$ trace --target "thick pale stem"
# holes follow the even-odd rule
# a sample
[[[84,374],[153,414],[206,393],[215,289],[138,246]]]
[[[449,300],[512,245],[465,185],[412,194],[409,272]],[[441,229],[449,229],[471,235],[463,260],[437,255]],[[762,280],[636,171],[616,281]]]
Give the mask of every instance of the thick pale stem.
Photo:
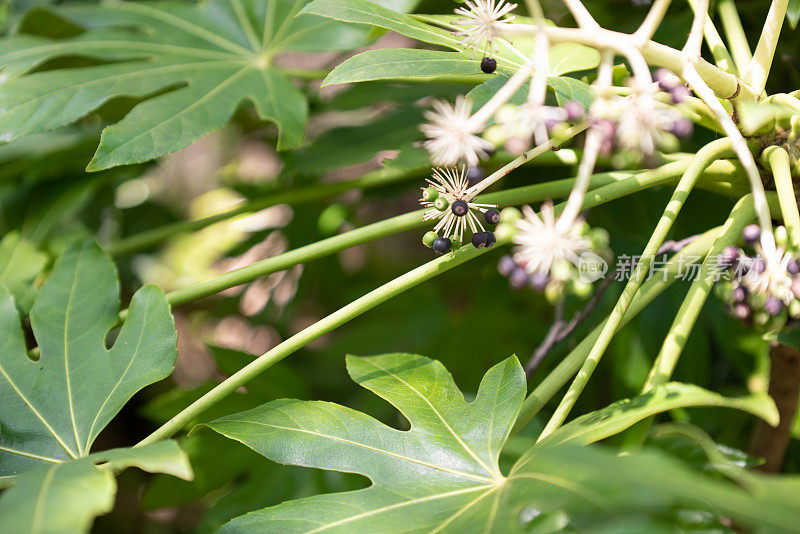
[[[719,256],[726,247],[734,244],[739,240],[744,227],[752,221],[755,215],[751,194],[740,199],[734,207],[723,228],[723,232],[715,241],[704,261],[697,279],[693,281],[656,358],[642,390],[643,393],[669,381],[702,309],[719,275],[718,261]],[[629,430],[625,440],[624,450],[636,450],[640,448],[645,439],[653,420],[652,417],[642,421]]]
[[[717,4],[717,9],[721,19],[724,31],[738,71],[743,73],[752,59],[752,54],[750,50],[748,42],[736,8],[734,0],[720,0]]]
[[[652,38],[658,27],[661,23],[671,3],[671,0],[655,0],[642,24],[633,35],[640,49]]]
[[[501,107],[529,80],[530,76],[534,69],[534,63],[533,59],[528,59],[528,61],[518,70],[512,76],[481,108],[470,117],[469,122],[470,129],[477,131],[483,128],[486,123],[497,111]]]
[[[564,0],[564,3],[567,7],[580,27],[586,29],[593,29],[599,27],[599,25],[588,11],[580,0]]]
[[[744,81],[751,86],[756,93],[760,95],[763,91],[768,77],[780,34],[785,18],[789,0],[773,0],[753,57],[744,75]]]
[[[652,262],[695,184],[705,169],[715,160],[723,157],[731,152],[731,146],[728,139],[721,139],[708,144],[700,150],[679,182],[668,204],[620,297],[576,377],[540,436],[539,441],[545,438],[558,428],[567,418],[578,397],[582,392],[617,330],[627,310],[649,271]]]
[[[525,400],[519,416],[512,431],[515,433],[522,429],[568,381],[578,371],[605,325],[601,324],[582,340],[531,393]],[[717,227],[705,233],[672,258],[665,267],[666,276],[653,278],[644,284],[629,307],[620,324],[620,328],[626,324],[676,281],[682,266],[691,259],[704,256],[716,238],[722,231],[722,227]]]
[[[551,150],[555,147],[585,130],[588,126],[585,124],[579,124],[568,129],[563,135],[556,139],[550,139],[546,142],[531,149],[516,158],[468,189],[465,193],[468,196],[475,196],[523,164],[534,159]]]
[[[686,63],[682,71],[682,76],[691,86],[698,95],[714,112],[730,141],[735,152],[746,172],[750,183],[759,224],[762,229],[762,244],[768,252],[774,248],[774,243],[771,224],[770,212],[758,167],[746,141],[731,118],[713,92],[699,75],[692,64]]]
[[[788,153],[781,147],[774,146],[767,149],[764,154],[772,171],[781,209],[784,222],[793,243],[800,243],[800,214],[798,210],[797,198],[793,186],[791,172],[791,166]]]
[[[708,15],[709,0],[692,0],[691,5],[695,12],[689,35],[683,49],[684,54],[693,58],[700,57],[704,29]]]
[[[713,23],[711,16],[706,16],[703,32],[707,44],[718,67],[725,71],[736,75],[738,72],[732,57]],[[693,10],[698,10],[698,0],[690,0],[690,4]]]

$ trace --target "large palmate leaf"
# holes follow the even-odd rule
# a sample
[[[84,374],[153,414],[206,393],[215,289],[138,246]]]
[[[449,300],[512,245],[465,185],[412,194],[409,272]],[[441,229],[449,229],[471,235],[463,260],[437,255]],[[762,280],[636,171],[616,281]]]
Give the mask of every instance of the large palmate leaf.
[[[509,358],[486,372],[473,402],[467,402],[448,372],[438,361],[407,354],[390,354],[376,357],[347,359],[348,372],[355,381],[395,405],[410,422],[410,431],[399,431],[357,411],[330,403],[281,400],[211,422],[208,426],[278,462],[362,474],[373,482],[367,489],[291,501],[237,518],[225,526],[222,532],[384,532],[401,525],[404,532],[519,532],[526,518],[565,509],[575,525],[592,526],[600,518],[607,520],[616,512],[663,510],[674,505],[687,504],[723,509],[751,521],[761,513],[751,496],[734,485],[695,475],[685,467],[660,456],[647,455],[633,459],[618,459],[614,455],[578,446],[575,441],[539,445],[517,463],[507,477],[499,469],[498,458],[518,413],[526,391],[524,373],[516,357]],[[650,410],[640,409],[641,402],[632,403],[633,416],[623,418],[628,426],[655,411],[652,407],[666,399],[687,394],[684,406],[709,401],[693,389],[682,392],[672,386],[668,395],[655,395]],[[786,525],[800,514],[774,505],[770,511],[776,518],[770,524]],[[650,477],[650,470],[660,469],[660,477]],[[673,405],[671,400],[662,406],[664,410]]]
[[[40,251],[36,247],[17,232],[12,232],[5,235],[0,242],[0,285],[4,286],[11,293],[18,305],[23,309],[28,309],[34,293],[33,288],[29,285],[47,263],[47,255]]]
[[[5,491],[0,498],[0,516],[4,517],[0,525],[0,533],[6,534],[35,533],[69,534],[87,532],[96,516],[107,513],[112,509],[116,487],[114,472],[134,466],[153,473],[164,473],[190,480],[192,473],[186,457],[173,441],[163,441],[142,447],[131,449],[116,449],[74,460],[43,465],[33,468],[15,479],[13,487]]]
[[[283,50],[310,52],[348,49],[365,43],[366,31],[309,15],[295,17],[305,4],[305,0],[210,0],[196,4],[177,2],[111,2],[98,5],[74,5],[59,9],[56,13],[88,31],[72,38],[53,40],[21,33],[0,41],[0,67],[4,81],[0,86],[0,139],[5,140],[70,124],[116,96],[144,98],[123,120],[104,129],[98,150],[88,168],[92,170],[143,161],[183,148],[204,135],[223,126],[242,102],[250,101],[261,118],[279,125],[278,149],[297,147],[302,142],[307,114],[306,99],[273,60]],[[47,61],[64,56],[86,56],[111,62],[99,66],[55,69],[25,75],[32,69]],[[412,2],[405,1],[400,7],[408,7]]]
[[[60,257],[38,294],[30,313],[30,322],[40,350],[40,358],[34,362],[26,352],[25,339],[13,300],[5,289],[0,288],[0,456],[0,476],[11,476],[42,463],[53,463],[87,456],[96,437],[129,399],[140,389],[169,375],[176,357],[176,331],[164,294],[157,286],[145,286],[133,296],[127,317],[110,349],[105,348],[107,333],[116,324],[119,305],[119,283],[114,265],[92,240],[70,248]]]

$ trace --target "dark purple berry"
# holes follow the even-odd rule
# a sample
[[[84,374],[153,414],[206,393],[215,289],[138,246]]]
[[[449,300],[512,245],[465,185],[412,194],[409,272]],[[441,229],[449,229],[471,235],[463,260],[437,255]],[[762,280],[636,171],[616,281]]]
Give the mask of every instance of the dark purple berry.
[[[760,238],[761,232],[760,227],[756,224],[752,224],[747,226],[743,229],[742,234],[744,241],[751,245],[757,242]]]
[[[481,69],[484,73],[489,74],[494,73],[497,67],[497,63],[495,59],[488,57],[484,57],[481,62]]]
[[[563,109],[567,112],[567,119],[570,121],[577,121],[583,119],[585,115],[585,108],[581,103],[574,100],[570,100],[563,105]]]
[[[510,286],[514,289],[521,289],[528,284],[528,275],[524,268],[520,267],[516,267],[511,273],[509,277],[509,282]]]
[[[769,315],[773,317],[777,315],[781,312],[783,308],[783,304],[781,300],[773,296],[768,298],[764,306],[764,311]]]
[[[508,276],[517,268],[517,264],[515,263],[513,259],[510,255],[507,255],[502,257],[498,263],[498,271],[501,276]]]
[[[488,224],[496,225],[499,221],[500,217],[500,212],[496,209],[488,209],[484,214],[484,218]]]
[[[483,169],[479,166],[472,166],[468,168],[466,176],[470,184],[476,183],[484,179],[486,175]]]
[[[751,266],[751,270],[755,271],[755,273],[759,274],[763,274],[766,269],[766,263],[764,259],[757,256],[753,261]]]
[[[453,214],[459,217],[463,217],[468,213],[469,209],[467,202],[463,200],[457,200],[452,203],[451,208]]]
[[[440,254],[444,254],[450,251],[452,245],[451,240],[445,237],[441,237],[434,240],[432,247],[434,251]]]
[[[486,236],[486,246],[487,248],[492,246],[496,244],[496,238],[495,234],[491,231],[485,231],[484,233]]]
[[[732,311],[732,315],[736,318],[740,320],[747,320],[751,315],[751,311],[748,305],[743,303],[738,303],[733,307]]]
[[[682,103],[684,101],[691,95],[691,92],[687,85],[679,84],[670,90],[669,92],[673,103],[676,104]]]
[[[734,301],[739,302],[745,302],[747,298],[748,293],[747,289],[743,286],[738,286],[733,289],[733,293],[732,293]]]
[[[530,286],[535,290],[540,292],[544,291],[548,284],[550,280],[548,274],[538,273],[534,273],[530,278]]]
[[[792,275],[797,275],[800,271],[800,265],[797,260],[796,258],[791,258],[787,264],[787,272]]]
[[[681,117],[674,122],[672,128],[672,133],[679,138],[687,138],[691,136],[693,132],[694,128],[692,121],[684,117]]]
[[[488,239],[487,232],[477,232],[473,234],[471,240],[473,245],[477,248],[484,248],[488,246]]]

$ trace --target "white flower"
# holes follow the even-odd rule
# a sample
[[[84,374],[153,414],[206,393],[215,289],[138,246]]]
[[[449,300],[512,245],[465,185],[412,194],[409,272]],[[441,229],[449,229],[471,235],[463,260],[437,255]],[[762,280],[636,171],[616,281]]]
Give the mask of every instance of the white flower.
[[[487,52],[496,51],[496,41],[509,26],[514,17],[502,18],[515,8],[517,4],[506,3],[505,0],[465,0],[466,7],[457,8],[454,12],[467,18],[458,20],[453,23],[466,27],[455,34],[463,37],[461,44],[467,47],[473,47],[476,51],[480,48]]]
[[[773,252],[768,252],[763,248],[757,245],[757,251],[763,262],[764,271],[759,274],[757,264],[754,263],[742,279],[742,283],[751,293],[761,293],[767,296],[774,296],[788,306],[795,297],[791,289],[793,278],[787,270],[788,263],[793,259],[792,254],[777,246],[773,248]]]
[[[580,254],[591,249],[592,245],[590,239],[582,234],[584,223],[580,218],[574,220],[568,225],[558,224],[551,201],[545,201],[541,207],[541,218],[528,206],[524,206],[522,210],[524,217],[516,222],[517,231],[513,238],[513,242],[516,246],[513,254],[513,260],[530,274],[549,274],[551,268],[559,259],[565,259],[577,266]]]
[[[438,100],[433,102],[434,110],[426,111],[424,117],[430,122],[420,126],[420,130],[430,139],[423,143],[424,148],[430,153],[434,164],[444,166],[453,166],[461,162],[465,162],[471,166],[477,165],[479,161],[479,153],[486,153],[494,148],[490,142],[475,135],[483,128],[474,126],[470,121],[472,101],[463,96],[458,96],[454,107],[445,101]]]
[[[434,202],[420,199],[422,206],[429,209],[423,215],[424,221],[439,220],[434,229],[437,234],[443,230],[443,237],[451,236],[463,244],[463,233],[468,226],[473,233],[485,230],[480,219],[474,212],[482,213],[497,205],[477,203],[472,202],[475,195],[470,193],[466,165],[458,169],[447,169],[437,168],[433,170],[432,179],[425,179],[428,184],[438,191],[439,195],[448,201],[448,208],[441,212],[434,207]],[[464,216],[458,216],[450,209],[456,200],[461,200],[467,203],[468,210]]]
[[[498,112],[496,119],[503,129],[505,134],[511,138],[519,138],[527,141],[533,137],[538,146],[548,141],[547,131],[549,126],[567,120],[567,113],[562,107],[549,106],[531,102],[527,102],[517,107],[506,107]]]
[[[628,97],[615,99],[609,98],[599,99],[596,106],[592,106],[592,116],[616,121],[615,133],[618,144],[622,149],[640,152],[645,155],[653,154],[681,116],[678,111],[656,100],[657,85],[650,84],[646,86],[635,87],[632,94]]]

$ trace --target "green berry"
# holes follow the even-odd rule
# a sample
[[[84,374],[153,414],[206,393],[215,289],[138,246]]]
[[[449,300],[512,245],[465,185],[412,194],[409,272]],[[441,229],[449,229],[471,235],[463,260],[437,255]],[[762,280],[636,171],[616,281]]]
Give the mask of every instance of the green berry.
[[[431,202],[437,199],[439,195],[439,191],[433,187],[429,187],[424,189],[422,195],[423,200]]]
[[[499,223],[513,222],[522,218],[522,213],[517,209],[512,207],[508,207],[503,209],[500,213]]]
[[[462,246],[462,242],[459,240],[457,236],[451,236],[451,246],[452,250],[456,250],[458,249]]]
[[[424,235],[422,239],[423,244],[427,247],[430,248],[432,247],[433,243],[438,237],[437,233],[433,231],[429,231],[424,234]]]
[[[610,238],[608,233],[605,229],[601,228],[596,228],[591,231],[590,238],[592,245],[595,250],[601,250],[607,248],[609,244]]]
[[[793,318],[797,318],[800,317],[800,301],[796,300],[793,300],[790,304],[788,308],[789,315]]]
[[[757,311],[753,316],[753,321],[756,326],[762,328],[766,327],[769,322],[771,318],[766,312],[762,311]]]
[[[584,300],[588,298],[592,295],[593,291],[593,286],[589,283],[581,280],[577,279],[573,281],[572,286],[572,290],[575,295],[579,298]]]
[[[544,291],[545,300],[552,305],[560,301],[563,297],[563,287],[559,284],[551,282],[547,286]]]
[[[497,240],[502,242],[506,242],[512,239],[516,232],[516,227],[511,223],[506,223],[504,224],[500,224],[496,227],[494,232]]]
[[[717,296],[722,302],[729,304],[733,302],[733,289],[729,283],[721,282],[716,285],[714,289]]]
[[[449,202],[443,197],[438,197],[434,202],[434,208],[438,210],[439,211],[446,211],[449,207]]]
[[[775,241],[777,245],[781,247],[786,248],[789,242],[786,227],[782,226],[778,226],[775,230]]]
[[[550,272],[552,278],[558,280],[566,281],[572,278],[573,270],[571,263],[566,260],[562,259],[553,263]]]
[[[758,292],[754,292],[749,294],[748,299],[748,304],[755,310],[759,310],[763,309],[763,308],[766,303],[766,297],[762,293]]]

